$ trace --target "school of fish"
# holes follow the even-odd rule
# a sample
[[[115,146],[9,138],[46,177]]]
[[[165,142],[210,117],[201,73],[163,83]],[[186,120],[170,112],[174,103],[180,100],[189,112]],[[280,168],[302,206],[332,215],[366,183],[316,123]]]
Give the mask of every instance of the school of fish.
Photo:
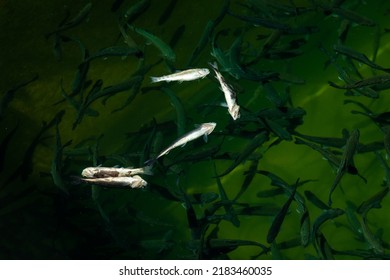
[[[53,106],[69,105],[67,110],[59,110],[34,133],[15,169],[6,176],[0,188],[12,194],[11,185],[18,180],[25,183],[34,171],[36,149],[40,146],[46,147],[52,136],[54,153],[47,172],[41,172],[40,177],[49,176],[59,193],[69,200],[76,188],[88,191],[108,234],[120,245],[122,241],[111,221],[117,219],[116,214],[108,215],[99,194],[102,189],[115,194],[114,189],[130,190],[125,193],[153,192],[161,198],[182,204],[190,232],[190,240],[184,245],[199,258],[211,259],[226,256],[241,246],[252,246],[260,252],[253,259],[270,254],[274,259],[282,258],[285,250],[297,247],[311,248],[310,257],[321,259],[332,259],[350,256],[366,259],[390,259],[390,242],[372,221],[371,212],[379,211],[386,202],[390,188],[390,111],[377,112],[363,100],[378,101],[390,87],[390,64],[378,59],[380,46],[387,38],[388,28],[380,28],[375,20],[359,14],[347,1],[307,1],[312,3],[300,6],[288,1],[236,1],[225,0],[212,19],[205,23],[202,34],[187,58],[175,47],[182,38],[192,34],[186,24],[178,25],[169,43],[161,29],[145,26],[137,18],[148,13],[152,0],[138,0],[126,7],[123,0],[115,0],[110,10],[116,15],[117,45],[102,47],[90,52],[82,38],[73,36],[72,31],[87,22],[94,9],[93,3],[87,3],[75,14],[68,14],[58,25],[43,36],[52,44],[55,58],[59,61],[63,58],[64,45],[74,44],[81,51],[81,57],[70,85],[65,77],[58,80],[58,100]],[[322,30],[318,26],[307,24],[304,18],[313,14],[326,18],[330,16],[340,26],[331,45],[319,44],[315,46],[325,61],[324,67],[332,67],[336,75],[325,81],[325,90],[345,93],[344,107],[353,106],[351,114],[373,125],[381,139],[367,143],[365,126],[358,124],[342,130],[341,136],[319,136],[297,131],[306,114],[305,109],[294,105],[290,90],[307,82],[290,72],[290,61],[305,54],[309,38]],[[126,133],[126,142],[117,154],[101,153],[104,134],[76,143],[77,138],[62,140],[60,125],[67,111],[74,111],[69,130],[74,132],[87,120],[99,125],[97,118],[104,116],[96,104],[106,106],[112,97],[123,95],[125,99],[111,114],[127,109],[141,95],[154,101],[153,94],[170,101],[171,107],[162,107],[161,111],[172,113],[175,119],[163,122],[157,117],[145,125],[126,119],[120,125],[139,125],[139,131]],[[268,169],[266,153],[282,142],[292,147],[319,158],[326,161],[332,173],[329,181],[302,178],[296,173],[294,180],[286,180],[284,166],[277,171]],[[137,61],[136,70],[113,84],[91,74],[95,63],[112,57]],[[268,230],[262,230],[264,242],[248,240],[221,238],[225,222],[236,229],[247,222],[244,217],[255,217],[269,222]],[[16,95],[40,79],[40,75],[32,74],[4,92],[0,101],[0,122],[7,118]],[[357,50],[347,39],[356,26],[370,29],[376,37],[372,56]],[[198,180],[212,180],[214,189],[193,188],[190,192],[184,187],[187,168],[196,163],[211,163],[213,170],[203,171],[196,175]],[[138,248],[155,249],[160,255],[174,248],[173,230],[169,230],[159,239],[143,240],[130,245]],[[6,169],[9,156],[6,151],[20,131],[22,121],[17,121],[0,139],[0,173]],[[330,230],[333,226],[347,229],[362,249],[349,250],[332,243]],[[361,163],[361,154],[370,154],[384,174],[382,186],[373,185]],[[151,225],[170,226],[127,205],[117,212],[136,213],[132,219]],[[171,0],[158,19],[159,26],[167,22],[179,1]],[[349,193],[367,191],[345,183],[354,179],[367,187],[369,194],[361,201]],[[200,86],[195,98],[184,98],[175,92],[181,88]],[[246,191],[257,184],[261,187],[254,195],[260,202],[245,202]],[[289,240],[283,239],[286,223],[296,222],[294,237]],[[243,179],[240,185],[231,184],[227,178],[239,174]],[[285,62],[285,69],[275,70],[271,64],[276,61]],[[203,95],[208,95],[205,103],[196,101],[195,110],[188,112],[193,100],[202,100]],[[219,23],[231,21],[239,27],[234,30]],[[253,102],[261,96],[264,104]],[[248,92],[249,82],[256,90]],[[1,197],[5,206],[11,200]],[[73,159],[78,169],[70,168]],[[272,200],[284,195],[284,200]],[[262,187],[268,181],[270,188]],[[276,157],[272,162],[278,164]]]

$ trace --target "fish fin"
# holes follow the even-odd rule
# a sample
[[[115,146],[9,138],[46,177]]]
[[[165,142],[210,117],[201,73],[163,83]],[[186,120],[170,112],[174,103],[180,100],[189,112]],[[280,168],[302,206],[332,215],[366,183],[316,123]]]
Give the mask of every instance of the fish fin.
[[[207,144],[208,140],[208,134],[204,134],[203,137],[204,140]]]
[[[185,147],[186,143],[185,142],[182,146],[181,144],[181,147]]]
[[[226,102],[227,101],[221,101],[219,104],[221,107],[228,108],[228,106]]]
[[[151,77],[151,83],[155,83],[160,81],[160,77],[155,77],[151,76],[150,79]]]
[[[194,124],[195,129],[196,128],[200,127],[200,124]]]

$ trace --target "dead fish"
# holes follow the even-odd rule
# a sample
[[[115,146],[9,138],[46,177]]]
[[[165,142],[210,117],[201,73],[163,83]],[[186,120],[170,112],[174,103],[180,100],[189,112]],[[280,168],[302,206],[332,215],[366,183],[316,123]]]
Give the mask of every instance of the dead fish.
[[[141,188],[145,187],[147,184],[147,182],[137,175],[136,175],[132,177],[118,177],[96,178],[88,178],[72,177],[74,183],[85,183],[103,186],[110,187],[122,187]]]
[[[228,105],[228,110],[234,121],[240,117],[239,106],[236,102],[236,93],[232,90],[231,86],[227,84],[224,78],[218,70],[218,67],[216,63],[209,63],[213,70],[214,70],[216,77],[220,84],[222,92],[224,93],[227,105]]]
[[[216,123],[211,122],[209,123],[204,123],[200,125],[199,126],[199,127],[189,132],[181,137],[168,147],[161,152],[155,159],[148,160],[146,163],[148,165],[152,164],[153,162],[162,156],[167,154],[173,149],[180,146],[184,146],[186,143],[194,140],[198,138],[203,136],[206,141],[208,135],[213,131],[216,125]]]
[[[119,168],[113,167],[103,167],[97,166],[99,167],[88,167],[83,170],[81,174],[83,177],[88,178],[98,178],[119,177],[127,177],[139,174],[153,175],[153,173],[150,166],[148,166],[140,168],[129,168],[117,167]]]
[[[151,81],[152,83],[164,81],[168,82],[175,81],[181,82],[186,81],[190,81],[200,79],[205,77],[210,73],[209,69],[205,68],[197,68],[193,69],[190,69],[178,72],[173,74],[161,76],[162,77],[151,77]]]

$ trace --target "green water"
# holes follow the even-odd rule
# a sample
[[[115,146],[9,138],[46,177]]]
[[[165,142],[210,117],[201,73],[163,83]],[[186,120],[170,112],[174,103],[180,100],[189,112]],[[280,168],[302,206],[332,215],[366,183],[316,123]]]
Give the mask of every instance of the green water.
[[[104,87],[115,85],[130,78],[142,62],[147,66],[160,62],[147,72],[132,102],[119,112],[111,112],[122,106],[134,91],[128,90],[109,97],[104,105],[99,99],[90,106],[99,116],[85,116],[79,125],[72,130],[78,111],[68,102],[52,105],[61,99],[61,83],[66,92],[70,93],[77,68],[83,60],[80,48],[74,41],[62,42],[61,58],[56,57],[54,50],[55,36],[45,39],[45,34],[56,30],[69,11],[68,20],[74,18],[88,1],[47,1],[37,4],[33,2],[0,0],[0,38],[2,53],[0,86],[2,99],[10,89],[39,75],[38,79],[17,90],[2,114],[0,138],[2,142],[15,130],[7,145],[1,146],[5,165],[0,172],[0,259],[250,259],[317,259],[326,258],[345,259],[388,258],[390,228],[388,223],[390,206],[389,195],[384,197],[379,208],[374,208],[367,214],[367,226],[384,251],[378,254],[358,223],[355,232],[346,213],[324,223],[319,229],[332,253],[326,254],[315,248],[315,239],[306,246],[300,244],[300,220],[299,203],[293,200],[271,251],[267,235],[273,220],[288,198],[288,193],[260,198],[258,193],[275,187],[266,176],[257,173],[235,204],[224,203],[215,175],[224,172],[246,148],[256,134],[265,130],[269,138],[227,175],[219,178],[228,200],[238,194],[250,168],[257,163],[256,169],[272,172],[293,187],[297,180],[314,180],[299,187],[296,192],[304,198],[312,226],[323,211],[312,204],[304,194],[308,189],[327,204],[329,192],[337,172],[319,153],[304,145],[294,144],[296,137],[278,142],[278,135],[271,129],[265,129],[247,119],[256,112],[277,107],[266,96],[264,84],[228,75],[235,69],[221,69],[223,75],[236,91],[242,117],[233,122],[225,107],[215,106],[225,100],[213,75],[199,81],[165,84],[177,95],[185,113],[185,132],[194,129],[194,125],[214,121],[218,125],[207,141],[197,140],[171,152],[154,166],[154,176],[143,176],[149,185],[144,189],[113,189],[71,184],[69,176],[78,176],[85,167],[96,165],[137,167],[178,138],[177,113],[168,96],[158,88],[148,90],[152,85],[149,77],[168,74],[172,70],[157,48],[132,30],[126,32],[144,53],[143,59],[135,56],[104,57],[92,60],[86,77],[93,82],[101,78]],[[388,111],[388,90],[381,91],[377,99],[360,96],[344,96],[345,90],[329,87],[328,80],[343,86],[335,65],[324,66],[329,58],[319,49],[320,45],[334,55],[333,45],[339,41],[338,33],[345,17],[327,15],[319,5],[310,12],[283,16],[266,1],[230,1],[229,9],[236,14],[256,16],[248,7],[253,4],[267,20],[285,23],[295,27],[318,26],[318,32],[307,34],[282,35],[272,48],[279,49],[296,39],[305,43],[297,48],[299,55],[287,58],[263,58],[250,67],[255,70],[281,73],[285,80],[268,82],[281,95],[288,93],[290,100],[283,107],[305,111],[295,124],[276,119],[289,134],[295,131],[306,135],[342,138],[342,129],[359,129],[361,145],[377,141],[383,144],[376,150],[388,163],[383,145],[384,134],[370,118],[357,114],[351,114],[351,110],[363,111],[356,104],[343,104],[348,99],[363,103],[376,114]],[[147,30],[168,43],[179,29],[183,31],[172,48],[176,54],[175,69],[184,69],[209,21],[218,18],[225,1],[151,1],[147,7],[131,24]],[[387,1],[368,1],[346,0],[341,7],[376,22],[376,27],[352,23],[343,44],[372,59],[379,31],[380,37],[375,63],[386,68],[390,61],[388,25],[386,21],[390,7]],[[92,7],[86,18],[78,25],[60,34],[81,41],[90,54],[114,45],[126,46],[118,28],[118,18],[139,1],[124,0],[116,12],[111,11],[113,1],[91,1]],[[345,174],[333,194],[333,207],[348,211],[348,201],[356,206],[382,190],[386,174],[377,156],[371,151],[354,155],[354,165],[367,182],[356,176]],[[212,33],[222,32],[217,38],[217,46],[226,52],[241,35],[241,62],[248,61],[262,49],[273,29],[253,25],[226,14]],[[60,189],[53,181],[51,170],[56,150],[56,125],[51,126],[39,137],[29,155],[25,155],[42,127],[42,122],[49,123],[60,110],[66,111],[58,125],[62,145],[68,142],[60,159],[64,190]],[[209,67],[207,63],[213,61],[211,37],[191,67]],[[313,2],[329,6],[332,1],[278,1],[280,7],[313,7]],[[351,60],[363,78],[387,74],[356,61]],[[234,216],[241,208],[263,205],[258,214]],[[196,204],[193,200],[196,195],[217,195],[214,200]],[[211,155],[192,161],[175,163],[181,159],[208,151]],[[339,55],[337,62],[352,73],[352,68],[345,56]],[[344,150],[343,146],[330,149],[340,158]],[[219,203],[220,207],[210,216],[207,211]],[[361,222],[361,215],[351,208],[351,212]],[[171,14],[165,11],[171,3]],[[91,85],[84,91],[84,98],[90,89]],[[150,153],[145,152],[151,144]]]

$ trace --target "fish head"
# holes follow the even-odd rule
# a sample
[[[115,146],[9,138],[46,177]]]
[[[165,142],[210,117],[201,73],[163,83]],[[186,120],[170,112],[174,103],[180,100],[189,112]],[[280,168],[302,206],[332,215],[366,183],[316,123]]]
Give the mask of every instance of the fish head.
[[[239,107],[238,105],[234,105],[229,112],[234,120],[238,119],[240,116]]]
[[[140,177],[141,176],[136,175],[131,178],[134,180],[132,184],[131,185],[132,188],[142,188],[146,186],[147,186],[147,182]]]
[[[204,130],[206,134],[210,134],[214,129],[216,127],[216,123],[211,122],[209,123],[203,123],[201,126],[203,130]]]
[[[90,167],[83,169],[83,170],[81,174],[84,177],[89,178],[93,178],[95,173],[95,172],[94,168],[91,168]]]
[[[207,76],[210,72],[211,71],[207,68],[201,68],[197,70],[197,72],[199,75],[199,76],[203,77]]]

